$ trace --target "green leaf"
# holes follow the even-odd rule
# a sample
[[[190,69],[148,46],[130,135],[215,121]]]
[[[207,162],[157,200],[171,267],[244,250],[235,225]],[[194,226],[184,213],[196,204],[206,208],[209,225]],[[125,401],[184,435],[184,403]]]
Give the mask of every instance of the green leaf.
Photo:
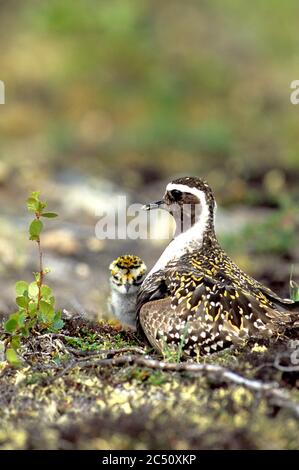
[[[37,322],[36,318],[35,317],[33,318],[29,321],[28,325],[26,325],[29,330],[34,327],[35,327],[35,326]]]
[[[39,241],[39,236],[33,235],[29,237],[29,240],[34,241]]]
[[[38,200],[39,200],[40,196],[40,191],[33,191],[30,196],[30,197],[35,199]]]
[[[51,297],[52,293],[52,289],[46,285],[43,284],[41,287],[41,295],[43,299],[47,299],[47,300]]]
[[[52,212],[48,212],[46,213],[42,213],[41,216],[44,217],[49,218],[53,218],[58,217],[58,214]]]
[[[32,192],[30,196],[27,200],[27,207],[30,212],[38,213],[40,214],[46,206],[46,203],[41,201],[40,200],[40,193],[38,192]]]
[[[61,319],[54,321],[52,325],[52,329],[56,331],[57,330],[58,330],[62,329],[64,325],[64,321]]]
[[[294,301],[299,301],[299,286],[295,281],[291,279],[290,282],[290,298]]]
[[[20,311],[22,312],[19,312],[17,320],[18,322],[18,326],[19,328],[24,326],[26,318],[26,316],[27,316],[25,311]]]
[[[6,331],[9,333],[11,333],[17,330],[18,328],[23,327],[26,319],[26,313],[23,309],[21,311],[11,314],[9,318],[6,322],[4,326]]]
[[[43,300],[40,303],[40,310],[44,315],[48,315],[50,313],[54,313],[53,310],[53,308],[50,303],[47,302]]]
[[[61,312],[60,310],[56,312],[55,315],[53,322],[51,326],[51,329],[55,331],[55,330],[59,330],[63,328],[64,324],[64,322],[61,318]]]
[[[16,351],[18,348],[19,350],[21,340],[20,336],[16,335],[17,336],[13,336],[11,340],[11,344],[10,342],[12,348]]]
[[[21,333],[23,337],[28,337],[29,335],[29,330],[28,326],[23,326],[25,327],[20,328],[20,333]]]
[[[29,297],[33,299],[37,298],[39,290],[38,286],[36,282],[31,282],[28,287],[28,291]]]
[[[28,305],[28,298],[27,298],[24,296],[19,296],[16,298],[16,302],[18,306],[22,308],[26,308]]]
[[[34,317],[36,315],[37,311],[37,302],[30,302],[29,305],[29,313],[30,317]]]
[[[49,324],[53,321],[55,314],[53,306],[47,302],[41,300],[40,305],[41,319],[44,323],[48,323]]]
[[[43,202],[40,201],[38,207],[38,211],[41,216],[41,214],[42,212],[45,208],[47,204]]]
[[[16,367],[20,365],[21,363],[21,362],[16,352],[13,348],[8,348],[6,352],[6,358],[8,362],[12,365]]]
[[[38,239],[43,227],[43,223],[39,220],[36,220],[36,219],[32,221],[29,228],[30,240],[34,240]]]
[[[28,283],[24,281],[19,281],[15,284],[15,288],[17,296],[22,296],[26,290],[27,292],[28,290]]]
[[[38,199],[31,196],[27,200],[27,207],[30,212],[37,212],[39,207],[39,203]]]
[[[18,322],[16,318],[12,318],[10,317],[5,323],[4,327],[6,332],[10,333],[14,332],[17,328],[18,326]]]

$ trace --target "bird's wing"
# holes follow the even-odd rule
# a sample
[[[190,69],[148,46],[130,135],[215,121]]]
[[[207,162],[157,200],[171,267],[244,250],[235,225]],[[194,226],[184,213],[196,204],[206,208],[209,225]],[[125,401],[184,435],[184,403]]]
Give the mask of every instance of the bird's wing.
[[[168,285],[167,280],[162,277],[157,273],[155,273],[149,277],[145,279],[138,293],[137,297],[136,308],[136,312],[137,330],[140,334],[144,328],[140,321],[140,312],[143,306],[156,301],[169,297],[171,293],[170,293]]]
[[[148,278],[146,278],[138,292],[137,299],[137,308],[136,306],[137,313],[139,312],[141,307],[146,303],[155,300],[161,299],[167,297],[170,293],[167,280],[156,273]]]
[[[229,263],[230,269],[233,273],[233,281],[237,286],[241,287],[247,284],[249,290],[257,294],[257,296],[268,300],[269,303],[277,310],[281,312],[286,312],[295,311],[299,313],[299,302],[296,302],[290,299],[286,299],[282,298],[270,289],[259,282],[250,276],[240,270],[240,269],[229,257],[225,256],[225,260]],[[218,274],[222,277],[227,278],[227,273],[224,269],[220,269]]]
[[[220,281],[204,273],[195,272],[172,271],[167,279],[150,282],[150,288],[140,293],[138,309],[141,328],[145,331],[153,346],[157,346],[162,337],[164,343],[178,345],[185,334],[185,344],[184,349],[199,348],[202,354],[216,351],[233,344],[240,344],[250,337],[267,337],[285,328],[291,320],[291,316],[275,308],[275,304],[270,302],[261,291],[253,292],[232,284],[231,280],[223,275]]]
[[[140,330],[143,331],[151,345],[162,352],[169,342],[166,334],[168,330],[171,330],[175,327],[176,317],[170,313],[171,309],[171,297],[166,297],[157,300],[149,301],[141,307],[138,318]]]

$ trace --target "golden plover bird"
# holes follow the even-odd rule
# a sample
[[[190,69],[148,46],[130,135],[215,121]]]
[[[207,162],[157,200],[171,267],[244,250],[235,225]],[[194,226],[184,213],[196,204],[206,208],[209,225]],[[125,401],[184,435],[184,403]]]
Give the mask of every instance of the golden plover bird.
[[[268,337],[280,333],[299,314],[299,302],[283,299],[245,273],[231,260],[218,243],[215,233],[214,224],[216,204],[212,190],[206,182],[198,178],[185,177],[174,180],[167,185],[165,195],[161,201],[143,206],[147,210],[160,207],[170,212],[176,221],[176,234],[145,279],[138,293],[137,306],[137,319],[138,329],[143,332],[153,347],[163,353],[167,347],[176,352],[180,346],[185,357],[210,354],[231,346],[242,345],[251,337]]]
[[[136,328],[136,304],[137,292],[144,279],[146,271],[146,266],[140,257],[131,255],[123,255],[114,260],[109,267],[111,273],[110,278],[111,293],[109,301],[109,308],[112,314],[119,320],[121,324]]]

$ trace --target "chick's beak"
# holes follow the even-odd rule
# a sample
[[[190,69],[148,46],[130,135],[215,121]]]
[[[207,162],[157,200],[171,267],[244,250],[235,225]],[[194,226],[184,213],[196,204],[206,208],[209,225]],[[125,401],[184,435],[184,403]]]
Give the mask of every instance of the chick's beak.
[[[142,205],[142,210],[150,211],[150,210],[159,208],[160,207],[164,204],[164,200],[160,200],[160,201],[150,203],[143,206]]]

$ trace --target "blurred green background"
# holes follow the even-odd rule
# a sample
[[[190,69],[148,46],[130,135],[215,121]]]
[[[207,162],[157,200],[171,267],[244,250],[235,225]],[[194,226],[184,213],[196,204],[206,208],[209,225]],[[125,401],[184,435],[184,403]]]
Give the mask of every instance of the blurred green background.
[[[216,191],[219,208],[219,235],[225,247],[241,266],[286,296],[291,265],[295,276],[298,271],[299,107],[290,103],[290,82],[299,78],[298,63],[299,40],[298,27],[299,3],[294,0],[237,2],[233,0],[196,0],[163,2],[156,0],[52,0],[0,1],[0,79],[6,83],[6,104],[0,107],[0,280],[4,288],[0,309],[7,310],[13,297],[13,280],[31,275],[36,262],[34,249],[26,238],[27,219],[24,200],[29,191],[39,189],[61,216],[57,222],[50,222],[44,245],[47,263],[52,267],[51,281],[60,291],[59,302],[64,306],[69,302],[74,309],[99,311],[107,289],[107,265],[112,258],[126,251],[142,254],[149,265],[157,258],[166,242],[97,241],[94,236],[94,202],[112,200],[117,193],[128,194],[131,202],[144,202],[159,196],[168,180],[179,175],[204,176]]]

